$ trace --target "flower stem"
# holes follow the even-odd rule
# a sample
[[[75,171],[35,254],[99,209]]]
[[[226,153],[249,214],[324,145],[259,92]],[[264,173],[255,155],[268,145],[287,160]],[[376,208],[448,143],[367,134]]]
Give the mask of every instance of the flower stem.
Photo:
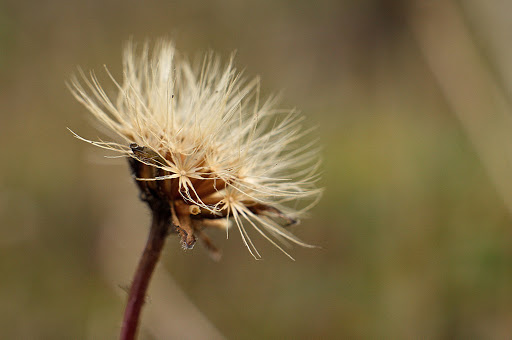
[[[139,322],[141,312],[146,296],[146,292],[153,272],[160,257],[169,230],[171,214],[168,204],[160,204],[160,202],[151,202],[150,205],[152,212],[152,224],[145,248],[137,268],[132,282],[126,307],[120,336],[120,340],[130,340],[135,339]]]

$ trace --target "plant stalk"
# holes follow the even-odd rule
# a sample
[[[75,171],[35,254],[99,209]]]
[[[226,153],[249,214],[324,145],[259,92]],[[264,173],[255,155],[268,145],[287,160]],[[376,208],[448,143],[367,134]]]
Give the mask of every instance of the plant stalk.
[[[132,282],[124,315],[122,327],[120,336],[120,340],[133,340],[136,336],[142,308],[146,298],[146,292],[148,288],[150,280],[163,249],[169,230],[171,213],[168,204],[164,204],[159,202],[151,202],[150,205],[152,212],[152,223],[149,235],[141,258],[139,262]]]

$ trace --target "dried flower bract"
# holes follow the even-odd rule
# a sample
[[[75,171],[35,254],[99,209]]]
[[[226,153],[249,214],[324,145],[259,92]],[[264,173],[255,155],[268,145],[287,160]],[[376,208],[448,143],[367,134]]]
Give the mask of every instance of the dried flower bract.
[[[276,97],[260,100],[258,79],[248,80],[235,70],[232,59],[225,65],[213,54],[207,54],[198,68],[177,53],[172,43],[162,40],[151,50],[147,43],[139,48],[130,42],[124,51],[123,64],[123,82],[118,82],[107,72],[118,90],[117,97],[108,96],[93,73],[72,80],[71,87],[74,96],[106,127],[116,134],[116,142],[91,141],[75,135],[80,139],[102,148],[118,152],[130,159],[130,163],[144,200],[154,199],[167,202],[172,212],[172,222],[185,247],[192,247],[198,237],[215,255],[217,251],[203,232],[206,227],[218,228],[227,231],[232,223],[238,229],[244,243],[254,257],[261,258],[246,229],[251,227],[290,257],[281,246],[293,243],[308,247],[312,247],[294,236],[286,227],[297,222],[299,217],[315,203],[322,191],[315,186],[318,175],[319,159],[315,141],[304,142],[311,129],[302,129],[302,116],[294,110],[276,109]]]

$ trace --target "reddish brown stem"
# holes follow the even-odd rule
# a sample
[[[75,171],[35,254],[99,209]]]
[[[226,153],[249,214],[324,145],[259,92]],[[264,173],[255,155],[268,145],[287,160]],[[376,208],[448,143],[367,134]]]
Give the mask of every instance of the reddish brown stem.
[[[147,242],[133,279],[129,293],[128,301],[126,307],[120,336],[120,340],[135,340],[142,307],[145,301],[146,293],[150,280],[160,256],[167,236],[170,223],[170,212],[168,206],[162,205],[158,204],[150,204],[152,212],[152,224]]]

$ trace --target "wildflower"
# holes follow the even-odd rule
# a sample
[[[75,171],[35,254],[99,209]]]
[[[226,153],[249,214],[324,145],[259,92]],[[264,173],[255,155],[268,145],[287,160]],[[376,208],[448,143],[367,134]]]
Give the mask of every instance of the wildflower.
[[[70,86],[74,95],[93,115],[102,124],[117,136],[114,142],[93,141],[74,135],[79,139],[105,149],[114,151],[128,158],[143,199],[151,205],[162,204],[168,207],[172,224],[186,248],[191,248],[199,237],[214,254],[219,253],[204,233],[204,228],[216,228],[228,231],[231,224],[236,226],[246,247],[255,258],[261,257],[248,234],[247,227],[251,227],[291,258],[281,245],[293,243],[306,247],[311,247],[292,234],[286,227],[295,223],[319,198],[321,190],[316,187],[319,163],[315,141],[304,144],[303,140],[312,130],[302,130],[303,117],[294,110],[281,110],[276,108],[276,97],[260,100],[259,79],[247,80],[233,67],[233,57],[226,66],[222,64],[220,58],[210,53],[204,59],[200,67],[194,67],[188,60],[177,54],[172,43],[161,40],[151,51],[147,43],[140,50],[130,42],[123,53],[123,80],[121,84],[106,70],[118,90],[116,98],[107,95],[92,71],[89,77],[81,71],[81,80],[74,78]]]

